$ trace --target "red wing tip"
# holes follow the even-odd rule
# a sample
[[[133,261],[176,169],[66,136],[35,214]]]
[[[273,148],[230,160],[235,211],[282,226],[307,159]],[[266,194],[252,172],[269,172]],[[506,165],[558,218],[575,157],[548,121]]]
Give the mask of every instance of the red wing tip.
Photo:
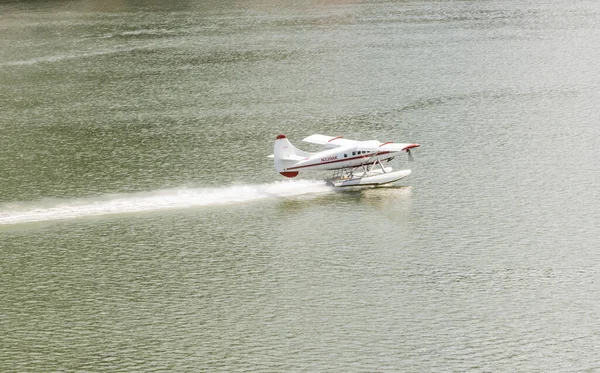
[[[295,172],[280,172],[280,174],[286,177],[291,178],[295,177],[300,173],[297,171],[293,171]]]
[[[287,137],[283,134],[281,134],[277,136],[276,140],[283,139]]]

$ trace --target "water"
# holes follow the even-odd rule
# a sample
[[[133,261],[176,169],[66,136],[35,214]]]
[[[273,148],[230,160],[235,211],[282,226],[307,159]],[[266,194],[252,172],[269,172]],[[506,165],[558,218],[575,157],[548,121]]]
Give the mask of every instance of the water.
[[[600,372],[598,315],[600,311],[600,236],[599,115],[600,5],[590,1],[243,1],[187,1],[168,5],[155,1],[51,1],[5,2],[0,6],[0,332],[0,371],[463,371]],[[299,180],[282,180],[267,157],[280,132],[303,149],[302,138],[315,132],[355,139],[422,143],[411,162],[397,158],[392,166],[413,169],[410,177],[391,187],[336,192],[320,181],[325,174],[301,173]]]

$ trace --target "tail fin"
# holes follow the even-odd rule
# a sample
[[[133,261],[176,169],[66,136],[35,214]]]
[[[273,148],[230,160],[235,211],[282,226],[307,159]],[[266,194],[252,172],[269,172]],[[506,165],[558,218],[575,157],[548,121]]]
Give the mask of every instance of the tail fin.
[[[291,144],[285,135],[281,134],[276,138],[274,146],[274,151],[275,169],[284,176],[289,177],[294,177],[298,175],[299,171],[285,171],[290,167],[311,155],[309,153],[298,149]]]

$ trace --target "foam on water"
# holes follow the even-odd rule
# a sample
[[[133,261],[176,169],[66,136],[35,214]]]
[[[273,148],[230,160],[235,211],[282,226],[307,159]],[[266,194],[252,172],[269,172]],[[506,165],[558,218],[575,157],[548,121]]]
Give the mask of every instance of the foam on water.
[[[318,193],[326,193],[334,190],[322,181],[299,180],[253,185],[234,185],[210,188],[184,188],[161,190],[150,192],[108,195],[98,197],[72,200],[47,200],[35,202],[12,203],[0,205],[0,225],[5,225],[54,220],[68,219],[124,213],[147,212],[188,208],[214,205],[240,203],[273,198],[283,198]]]
[[[11,61],[0,63],[0,66],[22,66],[33,65],[41,63],[48,63],[61,62],[67,60],[92,57],[131,52],[138,50],[149,49],[148,45],[143,46],[124,48],[119,48],[95,51],[70,53],[55,55],[42,56],[23,60]]]

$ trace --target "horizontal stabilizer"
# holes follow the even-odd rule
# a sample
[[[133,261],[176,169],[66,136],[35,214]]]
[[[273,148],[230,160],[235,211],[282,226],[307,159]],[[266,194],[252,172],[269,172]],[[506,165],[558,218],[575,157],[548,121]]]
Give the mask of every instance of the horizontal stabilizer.
[[[293,154],[285,156],[278,158],[285,161],[299,161],[307,159],[307,157],[306,157]]]

